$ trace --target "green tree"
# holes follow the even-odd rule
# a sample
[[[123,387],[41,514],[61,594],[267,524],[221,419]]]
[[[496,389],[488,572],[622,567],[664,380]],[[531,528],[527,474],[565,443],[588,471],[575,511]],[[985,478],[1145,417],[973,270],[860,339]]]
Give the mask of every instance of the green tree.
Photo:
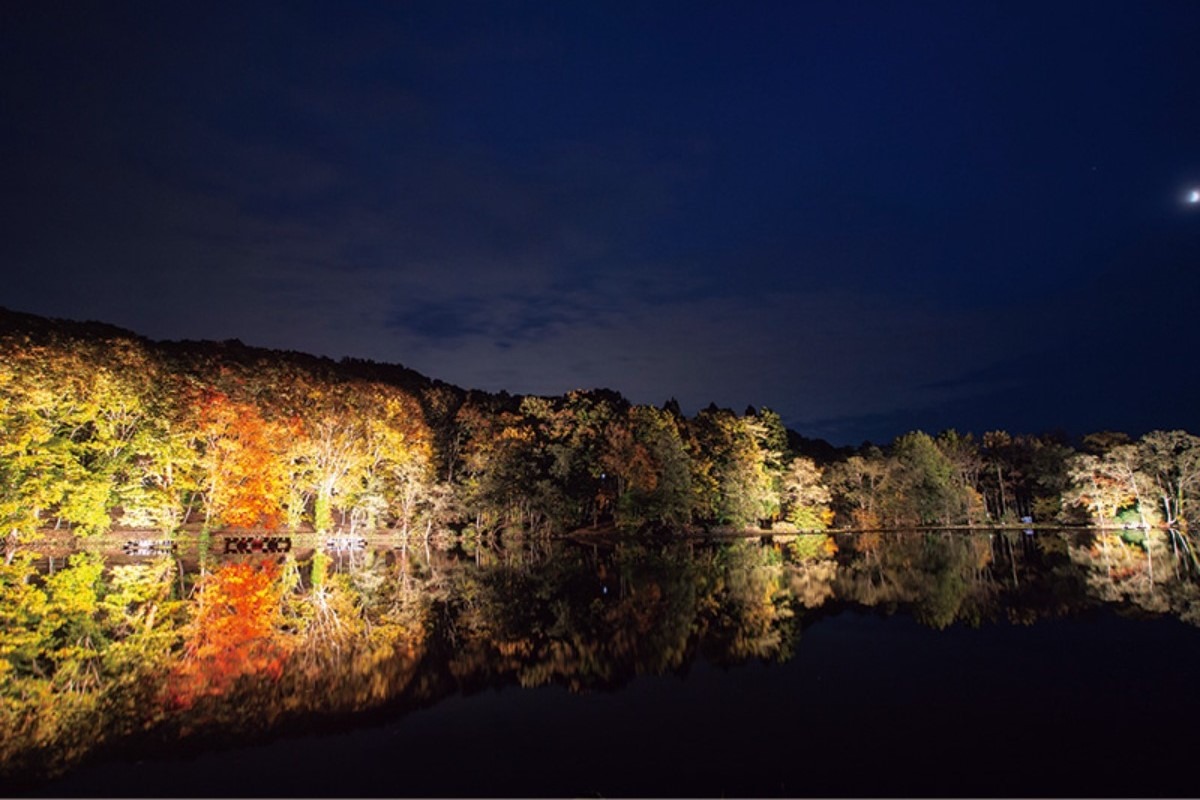
[[[782,452],[770,448],[774,430],[754,416],[738,417],[730,411],[710,407],[698,413],[691,423],[695,444],[704,462],[701,471],[701,480],[708,480],[712,494],[704,499],[703,512],[718,523],[739,527],[745,527],[776,519],[780,513],[779,479],[782,469]]]
[[[617,494],[616,520],[621,527],[636,528],[651,524],[674,526],[684,525],[690,522],[693,504],[691,459],[686,451],[673,414],[650,406],[634,406],[629,409],[624,420],[614,421],[607,429],[607,445],[601,461],[605,469],[617,478]]]
[[[897,475],[887,502],[888,512],[895,522],[901,524],[950,524],[960,519],[964,505],[961,488],[956,482],[954,466],[927,433],[915,431],[899,437],[892,445],[892,456],[897,466]]]
[[[978,491],[980,473],[983,469],[983,462],[977,442],[971,434],[960,435],[957,431],[950,429],[940,433],[936,440],[936,445],[952,466],[952,480],[954,487],[953,507],[947,510],[946,519],[958,522],[979,523],[986,519],[986,509],[982,494]]]
[[[144,481],[168,449],[148,402],[156,368],[137,345],[118,340],[44,345],[11,335],[0,340],[0,469],[0,516],[9,531],[29,533],[50,516],[70,524],[78,534],[102,532],[110,526],[113,515],[124,502],[133,520],[141,509],[138,504],[154,495]],[[177,499],[169,497],[164,503],[169,507]]]

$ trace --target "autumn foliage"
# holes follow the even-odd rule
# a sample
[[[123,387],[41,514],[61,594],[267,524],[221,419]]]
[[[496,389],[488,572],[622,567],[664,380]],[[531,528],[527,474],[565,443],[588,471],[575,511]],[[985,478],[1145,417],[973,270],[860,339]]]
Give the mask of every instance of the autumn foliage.
[[[197,403],[198,439],[203,449],[202,462],[205,468],[207,499],[211,513],[228,526],[275,528],[284,514],[281,503],[286,479],[280,463],[280,454],[285,450],[288,432],[286,426],[265,421],[255,405],[233,400],[226,394],[213,390],[204,391]]]
[[[281,584],[275,562],[267,561],[260,564],[231,563],[203,578],[199,585],[198,606],[187,637],[183,655],[168,681],[168,704],[173,707],[189,707],[200,697],[226,694],[241,677],[258,675],[276,679],[281,676],[289,651],[279,630],[281,619]]]
[[[1200,438],[1182,431],[1152,431],[1137,441],[1108,431],[1084,437],[1080,453],[1062,436],[940,433],[908,432],[883,447],[838,448],[788,431],[778,414],[765,408],[736,412],[711,405],[688,418],[673,400],[660,407],[633,404],[611,390],[573,391],[559,397],[514,396],[461,390],[393,366],[247,348],[239,342],[154,344],[122,331],[0,315],[0,533],[21,539],[48,527],[87,536],[111,529],[274,528],[325,533],[390,530],[404,537],[450,531],[487,539],[513,529],[540,534],[608,524],[627,530],[768,529],[783,533],[855,528],[1044,523],[1186,527],[1191,509],[1200,505]]]

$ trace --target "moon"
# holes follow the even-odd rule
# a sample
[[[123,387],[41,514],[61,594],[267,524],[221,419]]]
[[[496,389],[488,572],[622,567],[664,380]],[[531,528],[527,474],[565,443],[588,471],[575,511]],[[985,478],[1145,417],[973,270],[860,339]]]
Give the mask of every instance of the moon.
[[[1186,202],[1189,204],[1200,204],[1200,189],[1192,189],[1187,192]]]

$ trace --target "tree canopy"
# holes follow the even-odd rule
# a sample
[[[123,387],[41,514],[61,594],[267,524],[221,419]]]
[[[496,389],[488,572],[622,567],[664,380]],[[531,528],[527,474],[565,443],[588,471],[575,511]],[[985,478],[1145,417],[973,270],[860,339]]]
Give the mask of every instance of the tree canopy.
[[[629,530],[700,528],[807,530],[1037,522],[1184,527],[1200,493],[1200,438],[1184,431],[1153,431],[1138,439],[1109,430],[1083,436],[1078,451],[1060,435],[911,431],[882,447],[835,448],[788,430],[768,407],[737,412],[710,406],[687,418],[673,400],[661,406],[634,405],[612,390],[572,391],[554,398],[466,391],[396,366],[250,348],[236,341],[156,343],[108,326],[59,322],[5,312],[0,315],[0,521],[9,535],[28,536],[44,528],[67,529],[83,537],[116,528],[172,531],[187,527],[338,531],[393,530],[406,534],[447,530],[485,537],[512,530],[542,534],[607,524]]]

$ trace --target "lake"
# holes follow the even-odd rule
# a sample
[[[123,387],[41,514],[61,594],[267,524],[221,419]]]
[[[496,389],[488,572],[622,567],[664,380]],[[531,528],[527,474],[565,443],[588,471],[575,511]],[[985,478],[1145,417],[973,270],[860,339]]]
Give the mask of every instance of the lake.
[[[963,796],[1187,796],[1196,793],[1189,760],[1200,740],[1195,724],[1200,670],[1200,586],[1189,539],[1172,532],[953,532],[828,535],[739,540],[445,541],[402,547],[389,541],[275,543],[180,542],[171,553],[128,553],[116,540],[87,545],[98,553],[62,567],[65,553],[29,559],[34,584],[71,583],[70,571],[103,566],[91,618],[105,620],[111,662],[124,647],[155,666],[128,683],[96,666],[95,699],[63,710],[41,700],[91,737],[46,733],[34,757],[18,743],[5,747],[15,793],[49,796]],[[59,670],[82,668],[63,655]]]

